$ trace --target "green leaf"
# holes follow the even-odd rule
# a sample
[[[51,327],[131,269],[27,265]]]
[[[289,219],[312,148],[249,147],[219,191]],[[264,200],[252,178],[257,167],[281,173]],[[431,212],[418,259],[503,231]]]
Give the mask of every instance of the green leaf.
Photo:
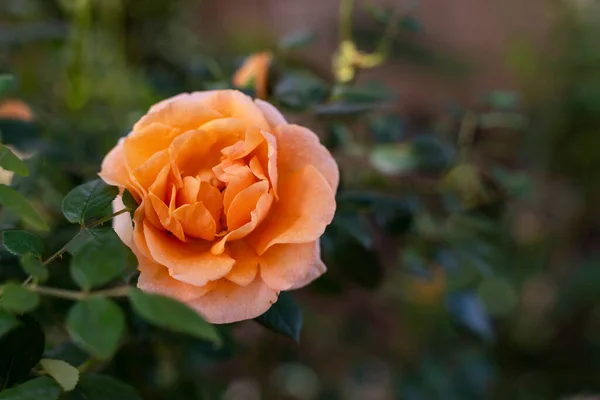
[[[335,87],[332,96],[334,101],[343,102],[350,104],[365,103],[380,103],[389,102],[395,100],[396,94],[388,90],[386,87],[376,83],[370,83],[362,86],[339,85]]]
[[[298,342],[300,338],[300,334],[303,322],[302,312],[290,293],[288,292],[281,292],[276,303],[273,304],[270,309],[260,316],[255,319],[259,323],[269,329],[276,332],[290,337]]]
[[[312,104],[322,101],[325,97],[327,90],[324,82],[316,76],[306,71],[292,71],[286,73],[280,80],[275,88],[274,93],[275,98],[285,106],[299,110],[305,110]]]
[[[30,376],[32,370],[41,358],[44,351],[45,341],[45,335],[39,324],[36,320],[29,315],[23,315],[17,317],[19,324],[0,338],[0,387],[9,387],[25,379]]]
[[[15,283],[7,283],[3,288],[2,293],[1,302],[3,308],[10,312],[17,313],[26,313],[38,307],[40,299],[38,294],[28,290],[19,284]]]
[[[503,316],[509,314],[515,307],[518,301],[516,292],[512,285],[505,279],[496,277],[492,277],[483,281],[477,291],[478,296],[488,313],[493,316]]]
[[[0,144],[0,167],[13,172],[18,175],[25,176],[29,176],[29,171],[27,165],[17,156],[13,153],[11,149],[4,145]]]
[[[3,184],[0,184],[0,204],[15,214],[34,229],[48,231],[49,227],[40,215],[35,209],[27,200],[25,197],[13,189]]]
[[[7,74],[0,74],[0,97],[4,95],[9,91],[14,89],[16,86],[16,80],[14,76]]]
[[[0,395],[0,399],[5,400],[55,400],[59,398],[60,392],[60,387],[51,379],[47,377],[37,377],[18,386],[1,392]]]
[[[418,161],[415,157],[410,147],[406,145],[396,144],[387,144],[375,146],[371,152],[369,159],[373,167],[382,174],[391,175],[399,174],[412,171],[418,166]]]
[[[87,290],[94,287],[101,286],[109,282],[127,270],[129,266],[133,265],[135,259],[130,249],[125,246],[112,228],[106,227],[104,228],[88,229],[86,234],[89,238],[75,251],[70,265],[72,277],[79,286]]]
[[[67,395],[65,400],[142,400],[134,388],[110,376],[91,374],[81,376],[78,386],[74,390]]]
[[[16,317],[9,313],[5,311],[0,309],[0,339],[6,334],[19,325],[19,322]]]
[[[127,209],[133,211],[137,209],[139,205],[129,190],[125,189],[122,196],[122,200]]]
[[[41,261],[32,254],[28,254],[20,258],[20,263],[25,272],[35,278],[39,282],[45,282],[49,277],[49,272],[47,268],[43,265]]]
[[[2,232],[2,238],[3,244],[8,251],[16,255],[21,255],[32,254],[38,257],[42,257],[44,248],[43,240],[39,237],[26,231],[18,230],[11,230]]]
[[[80,185],[69,192],[64,199],[62,205],[62,212],[69,222],[84,224],[85,220],[102,215],[107,208],[118,194],[118,188],[113,186],[106,185],[100,178],[99,179]]]
[[[78,382],[79,378],[79,372],[77,368],[62,360],[45,358],[45,359],[40,360],[40,364],[44,371],[49,375],[61,386],[64,391],[70,391],[74,389]]]
[[[186,305],[170,298],[154,294],[145,293],[137,289],[131,289],[129,296],[133,308],[139,315],[149,322],[155,325],[175,332],[188,334],[197,338],[210,341],[219,345],[221,344],[221,339],[215,327],[207,322],[195,311],[190,308]]]
[[[280,39],[279,44],[279,48],[283,50],[291,50],[298,49],[306,47],[315,41],[316,36],[314,32],[310,31],[302,30],[304,31],[298,31],[285,35]]]
[[[76,303],[70,310],[67,316],[66,325],[68,331],[74,343],[95,357],[102,359],[109,359],[117,349],[125,330],[125,318],[123,313],[119,306],[112,301],[108,299],[100,297],[92,297],[86,300]]]

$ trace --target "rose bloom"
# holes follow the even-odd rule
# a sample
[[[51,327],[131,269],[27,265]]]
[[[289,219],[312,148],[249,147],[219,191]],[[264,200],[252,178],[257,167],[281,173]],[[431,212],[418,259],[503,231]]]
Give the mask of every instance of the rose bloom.
[[[233,77],[232,82],[235,87],[242,89],[253,83],[251,86],[255,89],[256,96],[261,99],[267,99],[268,79],[269,67],[273,56],[267,52],[260,52],[252,55],[248,57],[237,71]]]
[[[319,238],[333,218],[339,175],[337,164],[313,132],[300,126],[288,124],[280,112],[267,102],[252,99],[238,91],[226,90],[182,94],[157,104],[135,124],[131,133],[117,144],[104,159],[100,176],[108,183],[130,191],[139,203],[132,222],[128,212],[115,217],[114,227],[121,240],[130,247],[137,257],[140,271],[138,286],[143,290],[173,297],[195,309],[210,323],[227,323],[257,317],[269,309],[282,291],[300,288],[323,274],[326,269],[320,258]],[[119,196],[112,205],[116,211],[124,208]]]
[[[0,119],[20,120],[22,121],[31,122],[33,119],[33,115],[31,109],[27,104],[22,101],[18,99],[7,99],[0,102]]]

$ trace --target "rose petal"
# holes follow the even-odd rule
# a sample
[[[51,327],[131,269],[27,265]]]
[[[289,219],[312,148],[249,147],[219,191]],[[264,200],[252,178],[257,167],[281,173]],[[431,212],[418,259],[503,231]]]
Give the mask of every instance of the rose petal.
[[[249,187],[256,182],[255,178],[250,169],[245,165],[244,168],[239,170],[238,175],[230,181],[223,194],[223,207],[225,214],[227,214],[232,201],[240,192]]]
[[[221,90],[215,91],[200,99],[200,103],[206,107],[215,110],[223,115],[239,119],[245,122],[247,127],[255,126],[261,129],[269,129],[270,127],[263,114],[250,97],[237,90]]]
[[[161,170],[163,170],[169,163],[169,155],[167,150],[163,150],[163,151],[156,153],[152,156],[136,169],[132,171],[131,175],[132,175],[134,181],[146,192],[156,180]]]
[[[227,226],[229,230],[234,230],[251,221],[251,213],[255,208],[256,210],[258,199],[269,191],[269,185],[268,181],[261,181],[255,183],[238,193],[231,202],[227,212]]]
[[[250,246],[242,240],[238,240],[230,243],[228,250],[230,256],[236,260],[236,262],[231,271],[224,277],[227,279],[241,286],[246,286],[252,282],[253,282],[258,272],[259,262],[258,256]]]
[[[292,173],[303,168],[307,165],[313,165],[325,178],[334,192],[337,190],[339,179],[339,171],[335,161],[327,149],[320,143],[317,135],[308,129],[297,125],[284,125],[278,127],[275,131],[278,149],[278,161],[279,175],[283,174]]]
[[[273,105],[266,101],[259,99],[255,99],[255,104],[262,112],[267,121],[273,129],[279,125],[284,125],[288,123],[285,118]]]
[[[318,242],[309,242],[311,243],[291,244],[280,244],[270,247],[260,258],[260,271],[261,277],[268,286],[275,290],[288,290],[297,285],[307,281],[307,278],[311,280],[316,278],[315,274],[310,272],[317,270],[321,270],[322,262],[320,259],[320,250]]]
[[[157,262],[167,267],[171,276],[176,279],[184,282],[198,286],[204,286],[207,282],[216,280],[225,276],[231,269],[236,260],[225,254],[218,255],[214,255],[209,251],[210,247],[210,243],[201,241],[183,243],[169,235],[160,231],[148,224],[144,223],[144,235],[151,257]]]
[[[129,171],[133,171],[145,162],[152,156],[160,151],[167,149],[176,136],[181,135],[181,130],[161,123],[152,123],[137,131],[135,131],[125,138],[124,147],[125,162]]]
[[[180,132],[184,132],[197,129],[208,122],[223,117],[216,109],[203,106],[197,97],[191,96],[181,96],[155,108],[139,120],[134,126],[134,132],[140,131],[154,123],[159,123],[174,128],[178,128]]]
[[[214,238],[216,231],[216,222],[211,214],[201,201],[193,204],[185,204],[174,211],[173,216],[181,225],[185,234],[194,238],[212,241]]]
[[[266,217],[273,202],[274,196],[271,192],[262,195],[256,203],[256,207],[250,214],[251,218],[249,222],[236,229],[229,232],[219,241],[212,246],[211,251],[214,254],[222,254],[225,249],[225,245],[228,240],[236,240],[245,237],[255,230],[255,229]]]
[[[277,301],[278,293],[265,285],[258,276],[253,282],[244,287],[231,282],[227,280],[221,280],[217,282],[217,286],[208,293],[201,297],[188,303],[189,306],[197,310],[208,322],[216,324],[231,323],[257,317],[266,311]]]
[[[170,232],[177,237],[180,241],[185,242],[186,240],[185,233],[183,228],[180,222],[173,214],[169,207],[164,204],[165,203],[152,193],[150,193],[148,197],[153,208],[157,215],[161,225],[165,229]],[[155,224],[150,221],[155,228],[158,228]]]
[[[145,291],[162,295],[174,298],[182,302],[188,302],[199,298],[207,293],[216,286],[216,282],[209,282],[205,285],[201,287],[185,283],[171,277],[167,268],[148,259],[140,255],[137,255],[139,266],[140,275],[138,279],[137,286],[141,289]]]
[[[321,173],[313,165],[309,165],[280,181],[280,199],[273,207],[264,223],[248,239],[253,243],[258,254],[262,255],[270,246],[280,243],[303,243],[316,241],[324,232],[325,228],[332,220],[336,205],[333,191]]]
[[[129,186],[129,177],[124,158],[123,145],[124,140],[122,137],[116,145],[106,156],[103,161],[99,175],[106,183],[110,185],[124,187]]]
[[[123,243],[130,248],[133,246],[133,223],[130,215],[127,211],[113,218],[112,225],[113,223],[113,228]],[[112,208],[114,212],[116,212],[125,208],[125,206],[122,200],[122,196],[118,195],[112,202]]]

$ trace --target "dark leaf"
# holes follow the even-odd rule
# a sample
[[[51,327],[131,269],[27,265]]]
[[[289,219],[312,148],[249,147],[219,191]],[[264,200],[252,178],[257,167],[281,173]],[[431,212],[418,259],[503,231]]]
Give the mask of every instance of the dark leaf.
[[[26,313],[38,307],[40,299],[38,294],[28,290],[19,284],[10,282],[4,285],[2,291],[1,304],[4,309],[14,313]]]
[[[298,31],[285,35],[279,40],[279,48],[286,50],[293,50],[303,48],[309,45],[314,42],[315,38],[315,33],[311,31]]]
[[[86,230],[88,236],[84,243],[74,251],[70,266],[72,276],[75,281],[81,288],[88,289],[106,284],[124,272],[134,264],[134,257],[130,249],[121,241],[112,228],[107,227]]]
[[[43,240],[39,237],[26,231],[16,230],[2,231],[2,237],[3,243],[7,250],[13,254],[18,255],[22,255],[31,254],[37,257],[42,257],[44,248]]]
[[[14,213],[26,223],[35,229],[47,231],[49,227],[40,215],[30,203],[20,193],[9,187],[3,184],[0,184],[0,204],[7,209]]]
[[[17,82],[14,76],[7,74],[0,74],[0,97],[4,96],[6,93],[12,90],[17,87]]]
[[[38,363],[42,356],[45,344],[45,336],[40,326],[33,318],[28,315],[18,317],[19,325],[14,328],[0,338],[0,387],[9,387],[16,383],[21,381],[29,376],[33,367]]]
[[[0,339],[6,334],[19,325],[19,322],[15,316],[11,314],[4,310],[0,310]]]
[[[134,310],[142,317],[149,322],[155,325],[175,332],[187,334],[203,340],[207,340],[219,345],[221,344],[221,339],[215,327],[207,322],[195,311],[191,309],[186,305],[170,298],[154,294],[145,293],[137,289],[131,289],[129,297]]]
[[[134,388],[112,377],[105,375],[90,374],[81,376],[78,386],[71,392],[64,396],[64,400],[142,400]]]
[[[39,259],[31,254],[28,254],[20,258],[20,263],[24,271],[29,275],[35,278],[39,282],[43,282],[47,280],[49,276],[49,272],[47,268],[43,265]]]
[[[0,167],[13,172],[18,175],[25,176],[29,176],[29,171],[27,165],[18,157],[13,153],[11,149],[5,146],[0,144]]]
[[[289,292],[280,292],[277,302],[270,307],[265,313],[255,319],[260,324],[273,331],[290,337],[299,343],[303,319],[302,313],[299,307]]]
[[[118,193],[118,188],[113,186],[109,186],[100,179],[85,183],[79,186],[70,191],[63,200],[62,207],[63,213],[68,221],[75,223],[79,223],[83,225],[86,220],[102,215],[110,205]]]
[[[318,103],[324,99],[327,91],[325,84],[322,80],[306,71],[291,71],[284,75],[275,88],[274,95],[277,100],[287,107],[299,110],[305,110],[312,104]]]
[[[67,316],[66,325],[69,334],[74,342],[79,346],[94,356],[101,359],[107,359],[111,357],[117,349],[122,337],[125,332],[125,318],[123,313],[119,306],[109,299],[100,297],[92,297],[86,300],[76,303],[70,310]]]
[[[58,399],[61,391],[60,388],[51,378],[42,376],[26,382],[18,386],[1,392],[0,395],[0,399],[5,400],[54,400]]]

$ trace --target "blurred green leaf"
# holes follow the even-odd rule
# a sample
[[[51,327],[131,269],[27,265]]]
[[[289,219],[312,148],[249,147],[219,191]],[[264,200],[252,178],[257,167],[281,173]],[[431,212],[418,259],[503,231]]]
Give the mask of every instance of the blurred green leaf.
[[[33,310],[39,306],[40,299],[38,294],[30,291],[17,283],[9,282],[3,286],[2,292],[1,303],[4,309],[14,313],[26,313]]]
[[[398,142],[402,139],[404,132],[404,123],[397,115],[383,115],[371,119],[368,126],[370,132],[377,143],[391,143]]]
[[[478,297],[474,293],[465,291],[452,293],[447,296],[446,303],[448,309],[450,313],[456,321],[478,335],[483,339],[487,341],[493,340],[494,334],[490,319]]]
[[[102,359],[110,359],[117,349],[125,332],[125,318],[123,313],[119,306],[109,299],[100,297],[91,297],[89,299],[76,303],[70,310],[67,316],[66,323],[66,327],[74,343],[95,357]]]
[[[416,33],[421,31],[422,27],[421,23],[416,19],[413,17],[407,16],[405,16],[401,18],[399,22],[399,26],[400,30],[407,32]]]
[[[85,183],[79,186],[70,191],[63,200],[62,207],[63,213],[68,221],[72,223],[79,223],[83,225],[86,220],[102,215],[118,194],[118,188],[113,186],[109,186],[100,179]]]
[[[454,156],[454,149],[434,136],[429,134],[423,134],[416,137],[410,144],[412,151],[412,153],[417,161],[418,169],[423,172],[432,173],[440,173],[446,170],[449,166]]]
[[[18,230],[10,230],[2,232],[2,238],[3,244],[10,253],[17,255],[25,255],[30,253],[41,259],[43,254],[44,246],[43,240],[39,237],[26,231]]]
[[[418,165],[418,159],[414,156],[412,148],[410,146],[402,144],[388,144],[375,146],[372,150],[369,159],[373,167],[382,174],[393,175],[409,172],[415,169]]]
[[[500,278],[492,277],[483,281],[478,288],[477,293],[488,313],[493,316],[503,316],[509,314],[513,310],[517,303],[517,295],[512,285],[507,280]]]
[[[6,93],[16,88],[17,84],[15,77],[11,75],[7,74],[0,74],[0,97],[4,96]]]
[[[19,322],[16,317],[4,310],[0,309],[0,339],[6,334],[19,325]]]
[[[326,84],[321,79],[307,71],[290,71],[285,73],[275,88],[274,93],[275,99],[285,106],[294,109],[301,110],[305,110],[312,104],[318,103],[323,100],[327,92]]]
[[[109,227],[102,228],[86,229],[85,235],[87,235],[85,242],[74,251],[70,266],[71,270],[71,274],[76,283],[83,289],[88,290],[95,287],[104,285],[134,266],[135,262],[135,258],[129,248],[123,244],[113,229]]]
[[[175,332],[187,334],[197,338],[210,341],[218,345],[222,343],[219,335],[215,327],[207,322],[195,311],[190,308],[186,305],[170,298],[154,294],[145,293],[137,289],[132,289],[129,294],[129,297],[134,310],[142,317],[149,322],[155,325]]]
[[[383,106],[379,103],[351,103],[343,101],[338,102],[333,102],[325,104],[318,104],[314,106],[313,111],[316,115],[325,116],[348,116],[357,115],[380,109]]]
[[[29,315],[23,315],[18,317],[19,324],[0,338],[0,387],[9,387],[25,379],[30,376],[32,370],[41,358],[44,350],[45,342],[45,335],[39,323]]]
[[[301,310],[290,293],[284,291],[279,294],[278,300],[266,312],[255,319],[260,324],[273,331],[288,336],[299,343],[301,330],[303,322],[303,318]]]
[[[79,383],[75,389],[66,396],[64,400],[142,400],[134,388],[110,376],[93,374],[87,374],[80,377]]]
[[[18,386],[10,389],[5,390],[0,393],[0,399],[5,400],[58,400],[60,393],[60,387],[51,379],[47,377],[37,377]]]
[[[70,391],[74,389],[79,379],[79,372],[77,368],[62,360],[45,358],[40,360],[40,364],[44,371],[49,375],[61,386],[64,391]]]
[[[520,106],[520,99],[518,93],[513,92],[509,91],[493,91],[488,95],[487,100],[490,106],[497,110],[502,111],[513,111]]]
[[[11,188],[3,184],[0,184],[0,204],[23,220],[27,224],[31,226],[32,228],[45,231],[49,230],[49,227],[40,215],[35,209],[27,200],[23,195]]]
[[[13,172],[18,175],[25,176],[29,176],[29,171],[27,166],[19,157],[15,155],[11,149],[4,145],[0,144],[0,167]]]
[[[332,99],[335,102],[341,102],[351,104],[374,103],[382,103],[394,101],[397,96],[383,85],[376,83],[369,83],[361,86],[341,85],[335,86],[333,90]]]
[[[47,268],[43,265],[39,258],[36,257],[32,254],[27,254],[22,256],[20,260],[20,264],[25,272],[33,277],[39,282],[45,282],[49,277],[49,272]]]
[[[303,48],[308,46],[313,43],[316,37],[315,33],[311,31],[298,31],[285,35],[279,40],[278,47],[283,50],[294,50]]]
[[[129,190],[125,189],[123,193],[122,198],[123,203],[129,210],[134,211],[138,208],[139,205]]]

